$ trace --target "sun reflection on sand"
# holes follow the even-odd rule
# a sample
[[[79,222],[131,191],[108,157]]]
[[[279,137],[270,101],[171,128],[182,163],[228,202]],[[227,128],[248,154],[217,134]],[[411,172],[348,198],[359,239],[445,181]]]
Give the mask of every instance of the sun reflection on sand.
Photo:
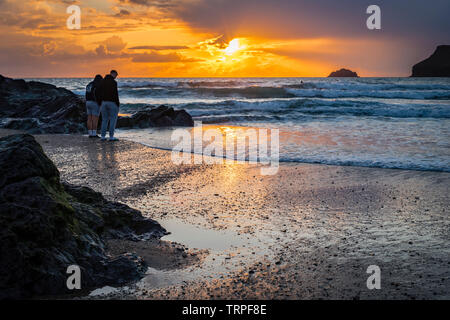
[[[241,174],[243,169],[241,163],[240,165],[237,161],[231,160],[225,160],[224,163],[224,168],[220,173],[224,183],[223,185],[225,190],[227,188],[232,188],[236,186],[238,183],[242,174]]]

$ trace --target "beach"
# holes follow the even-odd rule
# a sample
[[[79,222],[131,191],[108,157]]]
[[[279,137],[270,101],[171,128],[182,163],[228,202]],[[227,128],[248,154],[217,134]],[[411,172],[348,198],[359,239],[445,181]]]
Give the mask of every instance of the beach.
[[[261,176],[259,165],[230,161],[214,165],[174,165],[171,160],[171,153],[126,140],[112,143],[89,139],[80,135],[35,135],[37,140],[61,173],[61,180],[77,185],[87,186],[103,194],[107,199],[124,203],[157,221],[171,233],[147,249],[136,243],[121,241],[108,243],[111,254],[132,251],[146,257],[150,267],[142,280],[120,288],[81,297],[86,299],[359,299],[450,299],[450,225],[448,217],[450,173],[442,172],[294,163],[281,163],[278,173],[272,176]],[[381,290],[368,290],[366,268],[375,264],[381,268]],[[0,130],[1,137],[15,132],[8,130]]]

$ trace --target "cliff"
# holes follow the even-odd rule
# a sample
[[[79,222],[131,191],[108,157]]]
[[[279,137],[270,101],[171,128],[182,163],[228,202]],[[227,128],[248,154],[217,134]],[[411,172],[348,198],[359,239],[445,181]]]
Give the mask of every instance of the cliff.
[[[428,58],[420,62],[413,66],[412,71],[412,77],[450,77],[450,45],[441,45],[436,48],[434,53]]]

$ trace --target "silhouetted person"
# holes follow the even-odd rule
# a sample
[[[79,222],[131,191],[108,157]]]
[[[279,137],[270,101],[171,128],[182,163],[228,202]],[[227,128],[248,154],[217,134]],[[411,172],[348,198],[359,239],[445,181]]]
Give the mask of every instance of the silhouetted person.
[[[101,98],[100,95],[100,86],[103,79],[101,75],[96,75],[93,81],[88,84],[86,88],[86,105],[88,120],[87,118],[87,123],[89,138],[98,138],[97,131],[98,121],[100,113]]]
[[[101,105],[102,122],[101,133],[101,139],[106,141],[106,132],[109,122],[109,141],[114,141],[119,140],[114,137],[114,133],[118,115],[120,103],[119,98],[116,79],[118,75],[117,71],[113,70],[109,73],[111,74],[106,75],[102,82],[100,87],[102,104]]]

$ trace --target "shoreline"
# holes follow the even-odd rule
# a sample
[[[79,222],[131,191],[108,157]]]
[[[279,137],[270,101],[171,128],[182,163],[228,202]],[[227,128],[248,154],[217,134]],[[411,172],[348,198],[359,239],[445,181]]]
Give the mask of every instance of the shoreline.
[[[306,164],[353,167],[383,169],[420,171],[431,172],[450,172],[450,167],[443,166],[438,168],[428,167],[423,167],[419,164],[406,164],[402,163],[392,164],[384,163],[376,165],[369,163],[364,163],[364,160],[350,160],[346,161],[342,160],[305,160],[293,159],[288,156],[284,157],[280,151],[280,158],[276,161],[280,164],[288,164],[299,165]],[[138,143],[150,148],[166,151],[171,151],[175,145],[171,140],[171,135],[177,127],[163,127],[161,128],[147,128],[143,129],[133,128],[120,129],[116,130],[116,136],[122,139]],[[232,125],[208,124],[202,124],[202,131],[204,136],[210,130],[220,132],[223,138],[223,156],[212,156],[194,152],[195,136],[192,131],[192,128],[186,128],[190,131],[192,143],[190,155],[200,155],[206,158],[212,157],[214,159],[224,159],[221,161],[239,161],[256,166],[260,163],[248,160],[248,153],[246,156],[246,161],[236,160],[237,155],[234,153],[232,158],[228,156],[225,146],[225,137],[229,134],[232,135],[240,129],[247,130],[251,129],[258,130],[260,127]],[[297,139],[296,133],[280,129],[280,146],[292,139]],[[306,135],[304,140],[309,140]],[[268,157],[269,161],[275,160]],[[205,149],[205,144],[201,146]],[[214,142],[209,145],[215,145]],[[258,155],[259,159],[262,156]],[[268,146],[270,149],[270,142]]]
[[[449,238],[448,199],[449,173],[441,172],[293,163],[280,163],[279,173],[274,176],[260,176],[257,165],[229,162],[222,165],[190,165],[176,166],[170,162],[170,152],[151,148],[137,143],[123,140],[113,144],[90,140],[80,135],[37,135],[36,138],[61,172],[61,179],[77,185],[86,185],[103,194],[107,199],[122,202],[159,222],[170,231],[176,230],[167,239],[189,245],[189,252],[203,252],[201,259],[185,268],[166,269],[156,264],[142,281],[105,295],[85,298],[162,299],[312,299],[316,298],[335,299],[445,299],[450,297]],[[365,268],[373,264],[379,265],[382,271],[382,290],[368,290],[365,286],[367,276]],[[227,245],[214,247],[211,241],[216,238]],[[0,137],[14,132],[1,130]]]

